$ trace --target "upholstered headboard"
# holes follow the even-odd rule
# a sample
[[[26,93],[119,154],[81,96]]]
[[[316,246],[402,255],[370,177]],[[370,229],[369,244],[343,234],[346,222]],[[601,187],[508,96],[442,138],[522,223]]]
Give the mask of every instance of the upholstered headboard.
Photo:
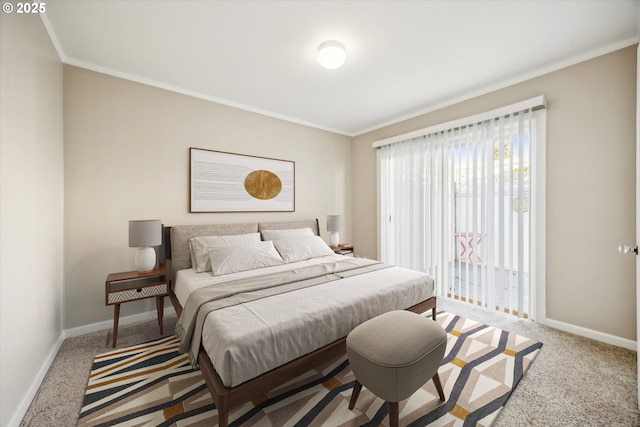
[[[297,221],[275,222],[262,222],[258,223],[258,231],[267,230],[281,230],[286,229],[307,228],[311,228],[311,229],[315,235],[319,235],[319,229],[318,220],[317,219],[313,220]]]
[[[307,227],[311,228],[315,235],[319,235],[319,230],[318,219],[314,220],[248,223],[214,224],[192,225],[181,225],[165,227],[164,240],[166,259],[171,261],[171,274],[173,278],[178,270],[192,268],[189,244],[189,240],[194,237],[201,236],[230,235],[252,233],[264,230],[273,230],[303,228]]]

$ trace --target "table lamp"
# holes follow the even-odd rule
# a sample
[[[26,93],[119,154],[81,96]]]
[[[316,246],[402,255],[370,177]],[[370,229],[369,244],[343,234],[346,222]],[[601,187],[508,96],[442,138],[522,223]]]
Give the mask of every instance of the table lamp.
[[[327,229],[330,233],[330,246],[339,246],[339,231],[341,231],[342,225],[342,215],[327,215]]]
[[[135,266],[138,272],[145,273],[150,272],[154,269],[156,262],[156,250],[152,247],[162,245],[161,220],[131,220],[129,223],[129,247],[133,247],[137,248],[135,255]]]

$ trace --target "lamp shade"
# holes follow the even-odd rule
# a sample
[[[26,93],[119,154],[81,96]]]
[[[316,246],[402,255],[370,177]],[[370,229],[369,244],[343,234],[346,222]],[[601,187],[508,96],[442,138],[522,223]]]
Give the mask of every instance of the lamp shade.
[[[131,220],[129,223],[129,247],[145,247],[158,246],[162,244],[161,220]]]
[[[341,231],[342,227],[342,216],[340,215],[328,215],[327,218],[327,231]]]

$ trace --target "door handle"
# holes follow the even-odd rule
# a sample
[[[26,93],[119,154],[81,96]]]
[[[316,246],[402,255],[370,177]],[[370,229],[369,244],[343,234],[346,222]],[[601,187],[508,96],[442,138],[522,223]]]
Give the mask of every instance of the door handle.
[[[619,252],[622,254],[626,254],[633,253],[636,255],[638,255],[638,248],[637,244],[634,248],[624,245],[620,245],[618,248]]]

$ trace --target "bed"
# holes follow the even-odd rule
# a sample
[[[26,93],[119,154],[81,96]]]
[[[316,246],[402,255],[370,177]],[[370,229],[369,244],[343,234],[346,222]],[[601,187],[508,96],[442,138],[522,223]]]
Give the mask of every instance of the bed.
[[[172,276],[171,300],[179,317],[175,333],[181,340],[181,350],[189,353],[192,363],[200,368],[218,411],[218,425],[224,427],[228,425],[231,410],[306,372],[311,368],[346,353],[345,336],[357,325],[386,311],[405,309],[420,313],[431,309],[435,318],[436,305],[433,278],[426,274],[391,266],[372,260],[352,258],[334,254],[319,237],[318,220],[301,221],[173,226],[165,229],[165,253]]]

